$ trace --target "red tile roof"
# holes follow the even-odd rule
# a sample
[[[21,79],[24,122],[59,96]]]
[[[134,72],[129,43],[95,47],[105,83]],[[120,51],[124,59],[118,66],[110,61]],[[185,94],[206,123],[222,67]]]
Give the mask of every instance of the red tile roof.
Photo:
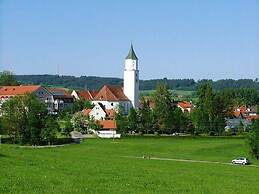
[[[242,113],[239,111],[234,111],[232,114],[236,117],[242,116]]]
[[[178,102],[178,106],[182,107],[183,109],[192,108],[192,104],[190,102],[186,101],[180,101],[182,102]]]
[[[23,95],[27,93],[32,93],[39,89],[40,88],[42,87],[39,85],[27,85],[25,86],[21,85],[19,86],[4,86],[0,88],[0,96],[10,96]]]
[[[115,120],[101,120],[97,122],[101,125],[102,129],[116,129],[117,127],[116,128],[116,124]]]
[[[105,101],[127,101],[129,100],[125,95],[122,88],[123,87],[115,86],[104,85],[102,88],[95,97],[94,100]]]
[[[88,116],[92,109],[85,109],[81,112],[83,112],[83,115]]]
[[[115,117],[115,111],[112,109],[103,109],[107,115],[106,116],[111,119]],[[92,109],[85,109],[82,111],[85,116],[88,116]]]
[[[83,90],[78,92],[78,96],[86,100],[91,100],[96,96],[98,92],[96,91]]]
[[[259,115],[251,115],[246,118],[248,121],[251,121],[259,119]]]
[[[98,91],[94,90],[90,91],[89,89],[89,91],[93,98],[98,94]]]
[[[114,118],[115,116],[115,111],[112,109],[105,109],[105,111],[109,118]]]
[[[238,112],[244,113],[242,112],[247,112],[247,107],[246,106],[243,106],[239,107],[235,110]],[[240,111],[237,110],[238,108],[239,110]]]

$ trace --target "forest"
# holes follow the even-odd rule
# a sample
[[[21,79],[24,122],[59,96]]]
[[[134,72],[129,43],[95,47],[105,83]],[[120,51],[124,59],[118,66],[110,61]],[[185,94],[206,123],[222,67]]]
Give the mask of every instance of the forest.
[[[15,75],[16,80],[23,84],[38,84],[46,86],[56,86],[74,89],[82,89],[86,88],[92,90],[97,90],[101,88],[104,84],[117,85],[122,85],[124,81],[120,78],[105,77],[89,76],[79,76],[81,77],[61,75],[63,76],[55,75],[51,75],[45,74],[47,75]],[[223,79],[215,81],[208,79],[195,80],[193,79],[172,79],[165,78],[161,79],[140,80],[140,90],[155,90],[158,84],[162,84],[166,85],[169,89],[180,90],[187,90],[191,91],[195,90],[205,83],[210,83],[213,89],[219,91],[226,89],[233,89],[250,88],[258,90],[259,88],[259,83],[257,77],[255,80],[251,79],[240,79],[236,80],[232,79]]]

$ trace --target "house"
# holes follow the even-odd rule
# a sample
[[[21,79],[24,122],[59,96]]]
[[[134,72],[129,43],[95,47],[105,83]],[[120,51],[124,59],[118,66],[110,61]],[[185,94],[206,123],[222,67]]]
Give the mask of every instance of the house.
[[[56,112],[64,109],[67,108],[71,107],[73,105],[74,99],[67,90],[60,88],[47,88],[49,92],[53,95],[53,108]]]
[[[100,120],[99,123],[103,131],[104,130],[108,130],[113,131],[117,129],[116,122],[115,120]]]
[[[89,116],[93,118],[96,122],[97,123],[101,126],[101,131],[105,130],[108,131],[115,131],[117,128],[115,118],[115,110],[111,109],[106,109],[104,105],[100,103],[98,103],[91,109],[85,109],[82,111],[85,116]]]
[[[227,118],[226,120],[226,124],[225,129],[226,131],[230,131],[234,133],[236,133],[242,122],[242,124],[245,130],[247,129],[250,124],[251,126],[251,121],[238,117],[240,118]]]
[[[84,109],[83,112],[84,115],[93,117],[96,120],[113,120],[115,116],[115,110],[111,109],[106,109],[104,105],[102,103],[98,103],[91,109]]]
[[[256,106],[247,107],[245,106],[239,106],[241,107],[236,107],[233,112],[233,116],[237,118],[237,117],[246,118],[256,118],[257,116],[257,110]]]
[[[186,112],[189,113],[192,111],[193,107],[194,107],[192,103],[187,101],[181,101],[177,103],[177,107],[181,109],[184,114]]]
[[[46,103],[48,111],[51,112],[53,111],[53,101],[54,101],[52,93],[49,92],[46,88],[39,85],[22,85],[18,86],[4,86],[0,88],[0,108],[4,102],[14,97],[15,96],[24,95],[28,93],[30,94],[34,94],[39,100],[45,103]]]
[[[6,101],[14,97],[15,96],[24,95],[28,93],[30,94],[34,94],[40,101],[46,104],[49,113],[54,114],[58,111],[59,111],[67,107],[72,106],[74,100],[72,96],[65,90],[60,88],[46,88],[42,86],[38,85],[22,85],[18,86],[4,86],[0,88],[0,107]]]
[[[241,107],[236,107],[233,111],[231,116],[229,117],[231,118],[226,118],[226,129],[230,129],[233,131],[231,132],[236,132],[241,123],[244,127],[245,130],[249,125],[251,125],[253,120],[258,119],[259,119],[259,114],[258,116],[256,108],[255,106],[249,107],[243,106],[239,106]]]
[[[73,96],[76,100],[83,99],[88,101],[92,101],[98,92],[97,91],[83,90],[79,91],[73,90],[71,94],[71,96]]]
[[[123,113],[128,114],[129,111],[132,106],[131,102],[125,94],[124,95],[123,88],[119,86],[116,86],[104,85],[91,102],[95,105],[99,103],[100,103],[107,109],[111,109],[117,111],[118,111],[119,107],[121,107],[123,111]]]

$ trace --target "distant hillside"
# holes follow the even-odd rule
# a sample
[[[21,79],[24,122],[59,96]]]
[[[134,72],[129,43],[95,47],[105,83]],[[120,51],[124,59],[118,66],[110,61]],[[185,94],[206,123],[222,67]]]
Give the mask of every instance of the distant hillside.
[[[82,89],[87,87],[89,89],[100,89],[104,84],[117,85],[123,85],[123,80],[119,78],[113,78],[90,76],[83,76],[79,77],[71,76],[46,75],[16,75],[15,78],[23,84],[38,84],[48,86],[56,86],[69,88],[74,89]],[[194,79],[168,79],[166,78],[162,79],[140,80],[140,90],[154,90],[159,83],[163,83],[167,85],[170,89],[179,90],[196,90],[199,85],[206,82],[211,82],[214,89],[217,90],[222,90],[228,88],[234,89],[245,88],[250,88],[259,89],[259,84],[258,80],[246,79],[241,79],[237,80],[229,79],[219,80],[215,81],[202,79],[204,80],[195,81]]]
[[[68,76],[48,75],[15,75],[16,79],[23,84],[36,84],[48,86],[56,86],[68,88],[79,89],[87,88],[92,90],[95,89],[99,89],[105,84],[118,85],[122,85],[122,79],[116,78],[109,78],[90,76],[80,76],[82,77]]]

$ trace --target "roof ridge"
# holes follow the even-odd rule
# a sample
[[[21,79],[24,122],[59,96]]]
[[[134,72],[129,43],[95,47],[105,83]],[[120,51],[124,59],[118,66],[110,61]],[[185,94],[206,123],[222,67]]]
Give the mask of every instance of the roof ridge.
[[[111,89],[112,86],[106,85],[109,90],[113,96],[113,98],[114,96],[117,101],[118,99],[118,98]]]
[[[88,89],[87,91],[88,93],[93,100],[93,97],[90,91]]]

